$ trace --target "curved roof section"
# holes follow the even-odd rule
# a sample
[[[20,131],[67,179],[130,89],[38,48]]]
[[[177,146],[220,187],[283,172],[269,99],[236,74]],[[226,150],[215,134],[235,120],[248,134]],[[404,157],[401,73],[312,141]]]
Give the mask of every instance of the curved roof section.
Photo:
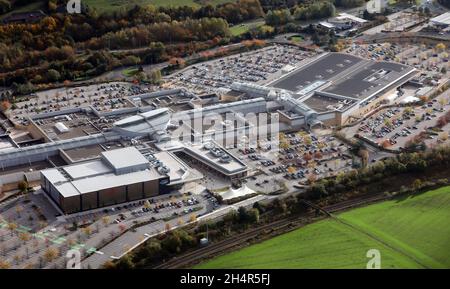
[[[152,134],[158,131],[165,130],[170,120],[169,109],[167,108],[158,109],[149,111],[125,118],[114,123],[114,129],[120,133],[125,135],[134,136]]]
[[[232,85],[232,89],[252,94],[260,95],[269,100],[275,99],[288,109],[296,112],[304,116],[307,122],[311,126],[321,122],[317,119],[317,112],[302,102],[294,98],[290,92],[286,90],[282,89],[272,89],[256,84],[252,83],[248,83],[234,82]]]

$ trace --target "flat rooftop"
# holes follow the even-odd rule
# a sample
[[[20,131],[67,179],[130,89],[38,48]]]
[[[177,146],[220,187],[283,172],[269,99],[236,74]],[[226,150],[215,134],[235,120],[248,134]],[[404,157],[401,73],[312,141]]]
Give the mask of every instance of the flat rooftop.
[[[381,90],[385,89],[394,84],[413,71],[414,71],[414,68],[405,65],[389,62],[371,62],[343,78],[333,83],[323,91],[342,96],[360,99],[364,99]]]
[[[317,81],[327,81],[341,73],[347,69],[363,61],[363,59],[352,55],[341,53],[328,53],[321,55],[315,60],[298,69],[274,82],[270,86],[277,88],[289,90],[293,92],[299,91]]]
[[[108,162],[116,171],[116,172],[124,169],[128,169],[139,168],[148,165],[148,161],[146,157],[139,152],[135,147],[127,147],[125,148],[119,149],[102,152],[102,158]]]
[[[95,119],[91,116],[79,113],[72,113],[74,114],[61,115],[56,117],[52,117],[35,120],[36,125],[40,127],[51,140],[62,140],[71,139],[83,136],[99,133],[99,129],[93,125],[91,121]],[[67,131],[60,131],[56,126],[61,124],[67,128]]]
[[[324,112],[334,110],[344,110],[356,102],[356,101],[351,100],[347,99],[340,99],[319,95],[316,94],[303,101],[306,105],[318,112]]]
[[[186,96],[180,95],[178,92],[173,94],[160,96],[159,97],[143,99],[141,101],[141,107],[150,106],[154,109],[161,108],[168,108],[174,111],[182,111],[192,109],[188,104],[188,103],[191,98]]]
[[[189,154],[189,155],[209,164],[211,166],[216,168],[221,171],[227,175],[232,175],[243,172],[247,170],[247,166],[237,158],[220,146],[214,142],[214,147],[221,150],[225,154],[229,156],[230,160],[229,162],[221,162],[221,158],[212,154],[211,151],[205,148],[205,144],[193,144],[185,147],[185,152]]]
[[[78,161],[96,158],[97,157],[104,151],[102,147],[100,145],[96,144],[97,145],[92,145],[78,148],[68,149],[64,150],[68,157],[69,156],[71,160],[76,161],[74,162]]]
[[[343,53],[327,53],[321,55],[317,58],[304,66],[281,78],[270,85],[276,88],[285,89],[303,95],[307,95],[314,91],[322,91],[329,94],[330,97],[343,98],[351,98],[359,100],[363,100],[402,83],[415,69],[409,66],[397,63],[384,61],[378,62]]]
[[[179,182],[185,174],[181,172],[188,169],[175,159],[172,155],[166,152],[160,153],[154,156],[171,170],[166,174],[161,174],[156,168],[151,166],[149,160],[134,147],[129,147],[102,153],[103,158],[62,167],[43,170],[41,172],[59,191],[65,197],[69,197],[77,195],[130,184],[149,181],[168,176]],[[116,169],[129,168],[130,166],[132,169],[118,174]]]
[[[177,158],[175,157],[170,153],[166,151],[162,151],[155,154],[154,155],[157,159],[161,161],[169,170],[170,171],[166,174],[169,176],[171,184],[176,183],[182,181],[185,177],[189,169]]]
[[[178,152],[182,152],[193,158],[202,162],[226,175],[230,175],[231,176],[245,171],[249,168],[245,164],[227,150],[223,148],[218,144],[212,141],[214,147],[220,149],[224,154],[228,155],[229,159],[228,163],[221,162],[219,157],[217,157],[210,152],[211,151],[204,147],[206,143],[183,143],[179,141],[174,140],[160,144],[157,144],[157,147],[162,150],[165,150],[176,153]]]
[[[436,23],[442,25],[450,25],[450,12],[447,12],[440,15],[430,19],[431,22]]]

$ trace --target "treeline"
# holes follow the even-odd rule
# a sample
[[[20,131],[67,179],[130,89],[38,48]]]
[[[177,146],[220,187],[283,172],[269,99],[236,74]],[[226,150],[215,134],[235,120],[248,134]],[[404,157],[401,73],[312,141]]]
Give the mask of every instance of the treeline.
[[[308,5],[317,2],[317,0],[260,0],[261,4],[263,8],[266,12],[270,10],[279,9],[292,8],[299,5]],[[349,8],[361,6],[365,4],[366,0],[326,0],[332,3],[338,7]]]
[[[83,78],[96,76],[119,67],[134,65],[154,64],[166,61],[173,57],[182,57],[197,51],[205,50],[219,44],[220,40],[215,39],[202,42],[194,42],[170,44],[166,45],[160,42],[152,42],[144,49],[136,51],[112,52],[105,50],[88,51],[83,57],[78,58],[72,49],[68,47],[56,48],[58,47],[51,47],[41,52],[34,52],[30,54],[24,53],[14,60],[16,64],[24,65],[24,68],[18,69],[0,74],[0,84],[2,78],[6,85],[12,85],[18,94],[26,94],[32,92],[40,83],[59,82],[67,80],[75,80]],[[0,56],[2,52],[0,43]],[[36,65],[29,65],[32,63],[36,63]],[[67,58],[63,58],[65,54]]]
[[[36,23],[12,23],[0,25],[0,84],[8,86],[13,85],[26,92],[35,85],[56,81],[75,80],[98,75],[106,71],[122,66],[138,64],[150,64],[164,61],[171,57],[183,56],[230,42],[228,22],[233,23],[262,17],[264,13],[258,0],[246,0],[215,6],[210,5],[198,8],[187,7],[172,7],[136,6],[129,10],[100,15],[94,10],[84,7],[82,14],[59,13],[58,10],[68,1],[58,0],[49,0],[48,5],[48,16]],[[108,50],[120,50],[142,48],[142,50],[113,52]],[[157,42],[157,54],[152,54]]]
[[[160,263],[164,260],[169,259],[186,251],[200,246],[200,239],[205,238],[207,234],[210,241],[220,239],[230,234],[230,232],[246,229],[249,225],[258,223],[260,219],[260,213],[265,211],[264,206],[256,205],[254,208],[248,209],[240,207],[237,212],[234,211],[228,214],[221,220],[217,222],[210,222],[207,224],[202,224],[194,229],[186,230],[180,229],[171,231],[162,236],[162,238],[153,238],[145,243],[134,252],[126,255],[116,262],[106,262],[103,267],[107,269],[133,269],[146,268]]]
[[[333,3],[328,1],[318,1],[308,5],[301,5],[296,7],[294,11],[294,18],[298,20],[307,20],[320,18],[331,17],[335,15],[336,9]]]
[[[266,24],[274,26],[278,26],[293,22],[295,20],[307,20],[325,18],[331,17],[335,15],[336,9],[333,3],[329,1],[317,1],[309,4],[305,4],[297,5],[290,9],[287,8],[283,9],[274,10],[270,10],[266,13],[265,20]]]
[[[228,24],[223,18],[202,18],[200,19],[189,19],[182,21],[161,22],[124,29],[117,32],[110,32],[98,38],[93,38],[86,42],[78,46],[82,49],[90,49],[97,50],[106,48],[111,49],[119,49],[141,47],[157,41],[165,43],[199,41],[205,41],[213,39],[215,37],[230,37]]]
[[[333,195],[343,194],[350,191],[355,190],[364,185],[367,185],[385,179],[385,178],[407,173],[422,173],[429,169],[450,168],[450,147],[442,147],[427,152],[403,153],[393,158],[389,158],[378,162],[366,168],[359,170],[354,170],[347,173],[338,175],[335,179],[322,179],[313,184],[304,196],[309,199],[314,200]]]

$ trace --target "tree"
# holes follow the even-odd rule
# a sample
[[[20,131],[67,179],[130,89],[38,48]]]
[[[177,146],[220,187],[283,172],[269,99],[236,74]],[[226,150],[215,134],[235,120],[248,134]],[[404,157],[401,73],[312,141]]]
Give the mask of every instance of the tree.
[[[182,241],[178,233],[177,232],[173,232],[169,234],[168,234],[164,240],[162,242],[162,247],[167,250],[171,253],[178,253],[181,251]]]
[[[444,97],[441,97],[438,101],[441,107],[441,109],[446,105],[447,101]]]
[[[415,180],[412,185],[413,189],[415,190],[419,190],[422,186],[422,181],[419,179],[415,179]]]
[[[124,270],[129,269],[133,269],[135,265],[134,264],[130,256],[128,254],[124,256],[116,263],[115,268],[118,269]]]
[[[323,197],[327,195],[328,193],[324,185],[325,184],[320,183],[316,183],[311,187],[311,191],[315,196],[319,197]]]
[[[189,218],[189,222],[195,222],[197,220],[197,216],[195,214],[191,214]]]
[[[29,233],[25,232],[19,234],[19,239],[23,241],[24,243],[30,240],[31,239],[31,235]]]
[[[59,252],[58,249],[51,247],[46,250],[43,256],[46,261],[47,262],[51,262],[58,257]]]
[[[15,210],[19,218],[21,217],[21,212],[23,211],[23,207],[19,205],[18,204],[15,208]]]
[[[8,261],[4,260],[0,260],[0,269],[9,269],[11,268],[11,264]]]
[[[384,125],[388,127],[391,127],[392,126],[392,122],[389,118],[385,118],[384,121]]]
[[[239,222],[244,223],[248,221],[249,216],[246,208],[244,207],[240,207],[239,206],[238,211]]]
[[[304,143],[307,145],[311,145],[312,141],[312,139],[310,135],[305,135],[303,138]]]
[[[161,71],[159,70],[152,70],[147,76],[148,81],[153,84],[157,84],[160,83],[161,79]]]
[[[86,226],[88,227],[83,228],[83,233],[87,236],[91,235],[92,231],[91,227],[90,226]]]
[[[107,226],[108,225],[110,221],[110,217],[108,216],[103,216],[101,220],[104,226]]]
[[[8,224],[8,230],[10,230],[11,234],[12,237],[13,233],[17,228],[18,227],[17,224],[16,224],[12,222],[11,222],[9,223]]]
[[[55,69],[51,69],[47,71],[47,77],[49,81],[54,82],[58,81],[61,77],[60,73],[56,70]]]
[[[103,269],[115,269],[116,267],[115,263],[113,261],[109,260],[105,262],[102,266]]]
[[[6,111],[11,108],[11,103],[7,100],[3,100],[0,104],[0,110],[4,112],[5,111]]]
[[[18,184],[18,189],[21,190],[19,191],[23,193],[27,192],[29,184],[28,186],[28,183],[25,181],[20,181]]]
[[[254,223],[259,223],[260,215],[259,210],[255,208],[251,208],[253,209],[249,210],[248,215],[249,222]]]
[[[270,10],[266,13],[265,20],[265,21],[267,25],[276,26],[285,25],[285,24],[293,21],[293,18],[291,14],[289,9],[283,9],[281,10],[273,10],[275,11]]]
[[[404,115],[408,115],[412,113],[413,111],[413,109],[409,106],[405,108],[403,112]]]
[[[284,214],[286,213],[288,208],[286,202],[277,198],[273,202],[274,210],[279,213]]]

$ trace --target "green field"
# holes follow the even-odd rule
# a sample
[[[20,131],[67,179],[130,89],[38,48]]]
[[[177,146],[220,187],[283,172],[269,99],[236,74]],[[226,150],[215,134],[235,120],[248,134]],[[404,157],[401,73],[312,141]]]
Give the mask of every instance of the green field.
[[[295,43],[298,43],[304,40],[302,36],[298,35],[294,36],[293,36],[289,38],[289,40]]]
[[[105,12],[107,13],[115,11],[122,9],[128,9],[136,5],[147,5],[151,4],[155,6],[184,6],[199,7],[203,4],[208,4],[215,5],[228,2],[232,2],[232,0],[203,0],[199,1],[189,0],[83,0],[85,4],[101,13]]]
[[[263,20],[258,20],[256,21],[255,21],[239,24],[230,27],[230,31],[233,36],[238,36],[245,33],[251,29],[257,27],[264,25],[265,21]]]
[[[421,194],[384,202],[352,210],[341,214],[337,217],[344,222],[328,219],[311,224],[294,231],[211,260],[195,267],[199,268],[365,268],[368,260],[365,253],[370,249],[378,249],[381,254],[381,268],[450,268],[450,186]]]
[[[122,73],[124,76],[129,77],[133,76],[139,72],[138,68],[134,67],[130,67],[125,69],[122,71]]]

